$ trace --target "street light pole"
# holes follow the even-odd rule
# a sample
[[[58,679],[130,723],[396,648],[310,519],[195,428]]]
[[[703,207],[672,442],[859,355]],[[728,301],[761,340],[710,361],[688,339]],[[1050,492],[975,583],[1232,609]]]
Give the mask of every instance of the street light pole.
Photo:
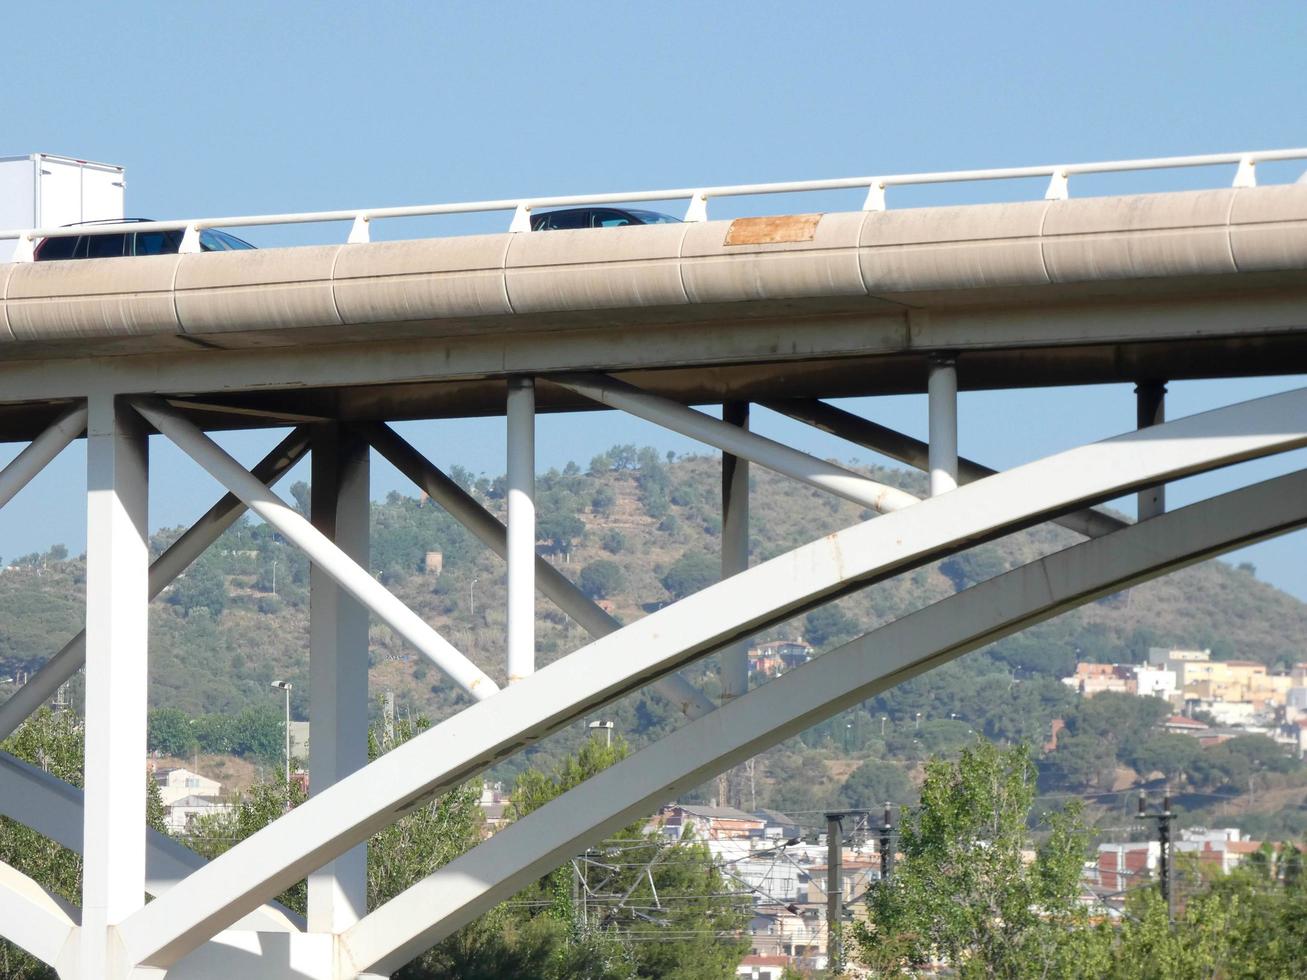
[[[285,703],[284,729],[285,747],[285,777],[287,789],[287,797],[289,801],[290,771],[290,694],[293,687],[292,683],[288,681],[273,681],[270,686],[275,689],[283,690]]]

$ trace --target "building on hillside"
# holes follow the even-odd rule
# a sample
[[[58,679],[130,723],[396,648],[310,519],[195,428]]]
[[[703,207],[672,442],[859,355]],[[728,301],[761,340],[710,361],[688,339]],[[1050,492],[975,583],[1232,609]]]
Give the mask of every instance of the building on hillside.
[[[664,836],[673,840],[680,839],[688,828],[697,840],[747,839],[751,837],[763,837],[767,823],[766,818],[750,814],[732,807],[720,807],[692,804],[670,804],[661,808],[653,820],[654,827]]]
[[[801,640],[779,640],[755,645],[748,650],[750,670],[768,677],[773,677],[799,666],[811,659],[814,651],[812,646]]]
[[[826,967],[827,941],[827,929],[824,915],[815,906],[802,909],[797,914],[782,906],[764,904],[756,907],[747,929],[750,946],[750,957],[777,959],[797,969],[820,970]],[[741,973],[737,968],[737,976],[753,976]],[[779,978],[784,967],[775,974]]]
[[[221,802],[215,798],[204,796],[185,796],[165,806],[164,824],[169,833],[178,836],[184,836],[192,831],[193,822],[198,818],[207,816],[228,814],[235,808],[230,804]]]
[[[1179,692],[1174,671],[1148,665],[1138,665],[1133,668],[1136,682],[1136,693],[1140,696],[1155,696],[1176,704],[1179,699]]]
[[[1133,694],[1137,694],[1137,682],[1133,668],[1129,665],[1080,662],[1076,664],[1076,671],[1071,677],[1063,678],[1063,682],[1087,698],[1106,691]]]
[[[750,953],[743,958],[736,968],[735,975],[742,980],[782,980],[791,962],[790,957],[783,955],[762,955]]]
[[[1162,728],[1169,734],[1182,734],[1194,736],[1201,736],[1209,731],[1210,726],[1205,723],[1183,715],[1173,715],[1162,722]]]
[[[1160,865],[1160,844],[1154,840],[1150,841],[1100,843],[1094,865],[1087,875],[1091,891],[1110,906],[1119,907],[1125,893],[1157,877]],[[1231,872],[1244,860],[1262,847],[1261,842],[1243,839],[1239,828],[1193,828],[1182,829],[1173,846],[1178,854],[1195,856],[1202,865],[1225,874]]]
[[[438,551],[430,551],[425,553],[424,560],[424,573],[438,577],[443,573],[444,563],[444,556],[442,552]]]
[[[156,769],[153,774],[163,804],[166,808],[187,797],[197,797],[215,799],[221,795],[221,783],[181,767]]]
[[[504,791],[502,783],[496,782],[492,783],[483,781],[479,805],[483,816],[482,836],[486,838],[506,826],[510,818],[511,799]]]
[[[801,837],[802,827],[795,819],[779,811],[763,808],[754,811],[754,815],[763,818],[765,822],[764,831],[764,837],[791,840]]]

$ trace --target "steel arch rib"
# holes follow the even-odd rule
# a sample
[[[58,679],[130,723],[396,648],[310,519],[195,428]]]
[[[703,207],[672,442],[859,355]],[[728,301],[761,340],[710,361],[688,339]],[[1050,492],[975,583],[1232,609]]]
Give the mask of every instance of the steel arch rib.
[[[1299,389],[1133,432],[1049,457],[833,534],[743,572],[592,643],[487,700],[479,702],[353,774],[211,862],[122,924],[119,931],[132,962],[165,967],[294,881],[388,825],[415,804],[476,774],[497,760],[583,714],[729,642],[848,591],[911,568],[949,552],[1146,485],[1307,444],[1307,389]]]
[[[3,936],[46,964],[55,965],[68,942],[74,935],[79,922],[79,912],[75,907],[11,866],[0,861],[0,922]]]
[[[388,974],[567,858],[579,848],[649,812],[649,808],[821,720],[943,662],[1097,597],[1245,544],[1307,525],[1307,471],[1300,471],[1211,499],[1037,560],[897,620],[808,663],[693,722],[599,774],[502,831],[424,879],[347,930],[341,939],[353,968]]]

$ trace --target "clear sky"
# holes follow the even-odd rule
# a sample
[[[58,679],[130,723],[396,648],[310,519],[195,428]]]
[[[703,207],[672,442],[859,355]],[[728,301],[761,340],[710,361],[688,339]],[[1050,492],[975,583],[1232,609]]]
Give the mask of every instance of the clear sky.
[[[1301,95],[1307,87],[1307,5],[1300,2],[1146,4],[750,3],[253,3],[14,4],[5,10],[6,85],[0,99],[0,155],[56,152],[126,165],[129,213],[159,218],[304,210],[1058,162],[1307,145]],[[1133,426],[1134,406],[1128,385],[1088,389],[963,395],[960,441],[962,452],[1000,468]],[[75,446],[0,513],[0,556],[6,559],[62,541],[76,552],[84,546],[83,455]],[[692,442],[606,413],[541,419],[538,440],[541,467],[581,461],[617,441],[690,451]],[[402,427],[439,462],[497,475],[504,468],[501,420]],[[151,523],[175,524],[199,515],[218,489],[176,452],[157,445]],[[1248,382],[1173,384],[1169,410],[1172,417],[1302,383],[1288,378]],[[1244,552],[1262,577],[1307,599],[1301,533]],[[1229,173],[1191,173],[1073,184],[1072,193],[1219,185]],[[822,456],[870,459],[869,454],[759,413],[758,428]],[[926,431],[922,398],[856,401],[853,409],[920,436]],[[1043,187],[1029,185],[899,194],[890,204],[1039,195]],[[347,229],[327,226],[296,232],[259,228],[246,235],[260,245],[341,239]],[[1176,503],[1218,491],[1242,473],[1187,481],[1171,492]],[[431,234],[504,226],[499,216],[429,225]],[[267,433],[226,440],[248,462],[274,439]],[[785,208],[790,202],[753,200],[712,207],[716,215]],[[376,237],[427,234],[427,224],[375,226]],[[396,473],[378,465],[374,490],[407,489]],[[800,208],[857,207],[859,199],[834,195]],[[1303,464],[1299,457],[1255,466],[1264,474]],[[1293,179],[1295,171],[1265,167],[1262,178]]]

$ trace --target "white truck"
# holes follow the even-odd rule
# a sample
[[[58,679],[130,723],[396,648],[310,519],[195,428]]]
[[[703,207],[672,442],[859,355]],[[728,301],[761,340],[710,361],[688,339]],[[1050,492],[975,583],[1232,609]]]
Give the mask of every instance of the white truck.
[[[0,157],[0,229],[50,228],[83,221],[122,218],[124,214],[125,173],[123,167],[50,154],[37,153],[24,156]],[[9,261],[17,244],[14,239],[0,239],[0,262]]]

